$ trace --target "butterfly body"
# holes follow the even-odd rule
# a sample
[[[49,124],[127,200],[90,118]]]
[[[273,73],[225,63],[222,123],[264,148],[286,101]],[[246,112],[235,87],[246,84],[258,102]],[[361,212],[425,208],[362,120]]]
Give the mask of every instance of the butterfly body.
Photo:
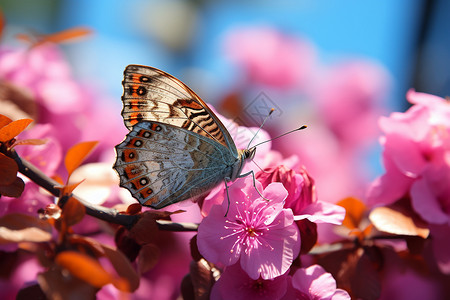
[[[198,96],[178,79],[158,69],[142,66],[130,65],[125,69],[123,82],[124,92],[122,98],[124,105],[122,113],[125,124],[130,130],[124,141],[116,146],[117,158],[114,166],[120,177],[120,185],[128,189],[141,204],[158,209],[174,203],[199,196],[209,191],[224,181],[232,181],[239,177],[246,161],[253,158],[256,148],[238,150],[226,128],[218,118]]]

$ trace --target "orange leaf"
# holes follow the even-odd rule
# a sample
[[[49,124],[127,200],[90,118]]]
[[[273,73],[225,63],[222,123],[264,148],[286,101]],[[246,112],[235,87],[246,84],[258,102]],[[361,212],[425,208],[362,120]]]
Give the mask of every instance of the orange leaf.
[[[85,207],[78,200],[73,197],[70,197],[66,203],[64,205],[62,209],[62,217],[65,221],[67,226],[69,227],[74,225],[78,223],[84,218],[85,214]]]
[[[348,197],[338,202],[337,204],[345,208],[346,210],[346,215],[343,221],[342,225],[350,229],[354,229],[358,227],[363,217],[366,210],[366,206],[361,201],[356,198],[350,197]]]
[[[54,33],[42,36],[43,41],[58,43],[81,37],[86,36],[92,33],[92,30],[89,29],[84,27],[76,27],[64,30]]]
[[[14,143],[13,147],[20,145],[42,145],[46,143],[47,143],[48,139],[26,139],[24,140],[19,140]]]
[[[12,120],[6,116],[1,114],[0,115],[0,128],[2,128],[8,124],[12,122]]]
[[[5,26],[5,22],[6,23],[2,12],[0,9],[0,38],[2,34]]]
[[[20,197],[24,189],[25,184],[23,180],[21,178],[17,177],[16,177],[13,183],[12,183],[8,185],[0,185],[0,195],[2,195],[10,197],[16,197],[14,198]]]
[[[77,144],[69,149],[65,157],[65,165],[69,175],[68,174],[69,178],[72,173],[85,159],[91,152],[98,143],[97,141],[93,141],[89,142],[84,142]]]
[[[4,142],[8,141],[12,139],[22,132],[33,120],[31,119],[21,119],[12,122],[4,126],[4,127],[0,128],[0,142]]]
[[[16,38],[19,40],[30,43],[33,43],[33,39],[30,35],[22,33],[19,33],[15,35],[15,39]]]
[[[61,196],[68,196],[72,194],[73,190],[81,184],[84,180],[81,181],[73,184],[65,185],[62,187],[58,187],[56,188],[61,190]]]
[[[0,244],[7,243],[30,242],[42,242],[49,241],[52,237],[51,233],[52,229],[49,223],[45,221],[39,219],[32,216],[17,213],[13,213],[4,216],[0,218]]]
[[[404,214],[399,211],[386,207],[378,207],[371,211],[369,218],[372,223],[378,230],[393,234],[401,235],[418,236],[424,238],[428,237],[429,233],[429,229],[425,227],[417,225],[412,217],[408,216]]]
[[[116,286],[116,288],[122,291],[131,292],[135,291],[139,286],[139,276],[132,266],[130,262],[121,251],[117,250],[105,245],[102,245],[105,255],[109,260],[120,277],[122,279],[112,283]]]
[[[13,183],[17,177],[18,167],[17,163],[12,158],[8,157],[2,153],[0,153],[0,185],[8,185]]]
[[[63,186],[64,185],[64,181],[63,180],[60,176],[56,175],[52,176],[51,178],[61,185]]]
[[[57,263],[61,266],[66,269],[74,276],[86,282],[95,287],[100,288],[105,285],[114,282],[114,278],[104,269],[98,261],[94,259],[87,255],[73,251],[65,251],[60,253],[56,256],[55,261]]]

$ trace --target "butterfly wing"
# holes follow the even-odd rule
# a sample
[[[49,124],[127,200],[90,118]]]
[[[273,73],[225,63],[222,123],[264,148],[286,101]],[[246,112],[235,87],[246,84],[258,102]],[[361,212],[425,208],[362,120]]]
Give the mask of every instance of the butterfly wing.
[[[233,170],[238,162],[226,147],[209,138],[197,134],[191,131],[168,124],[157,122],[142,121],[136,124],[122,143],[116,146],[117,158],[114,167],[120,175],[120,185],[127,188],[131,193],[141,204],[158,209],[177,202],[200,195],[216,186],[226,177],[230,177]]]
[[[200,97],[181,81],[167,73],[155,68],[137,65],[130,65],[125,68],[123,84],[124,92],[122,98],[124,105],[122,113],[125,124],[130,130],[133,126],[142,121],[155,121],[168,124],[185,129],[203,136],[214,140],[229,149],[234,156],[238,156],[236,147],[228,131],[211,109],[202,101]]]

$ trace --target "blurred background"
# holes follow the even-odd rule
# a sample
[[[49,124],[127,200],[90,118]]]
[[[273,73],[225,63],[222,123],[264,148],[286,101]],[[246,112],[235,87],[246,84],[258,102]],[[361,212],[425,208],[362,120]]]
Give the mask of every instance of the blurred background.
[[[72,43],[65,43],[60,46],[71,67],[74,78],[108,99],[117,119],[107,122],[121,122],[120,117],[123,69],[129,64],[141,64],[157,67],[181,79],[222,114],[247,126],[258,126],[270,107],[276,107],[276,112],[265,128],[273,136],[305,124],[309,126],[308,130],[293,134],[272,144],[273,148],[280,151],[284,156],[297,155],[323,189],[318,192],[326,199],[334,202],[348,194],[364,195],[364,184],[382,172],[377,121],[379,116],[407,109],[406,91],[411,88],[445,97],[450,94],[449,76],[450,56],[449,21],[450,3],[443,0],[384,0],[365,2],[355,0],[335,1],[318,0],[242,1],[161,0],[93,1],[45,0],[37,1],[15,0],[0,0],[0,6],[6,22],[1,44],[11,47],[24,45],[14,37],[19,33],[38,33],[47,34],[78,26],[84,26],[92,30],[92,34]]]

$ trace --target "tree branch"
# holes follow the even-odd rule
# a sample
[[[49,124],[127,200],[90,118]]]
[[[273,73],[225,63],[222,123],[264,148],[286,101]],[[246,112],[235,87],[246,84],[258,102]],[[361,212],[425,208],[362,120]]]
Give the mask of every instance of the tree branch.
[[[49,177],[27,160],[21,158],[16,151],[12,150],[7,154],[15,160],[19,168],[19,172],[27,177],[35,183],[43,188],[56,197],[60,197],[60,190],[58,189],[61,185],[57,182]],[[122,214],[115,209],[92,204],[74,194],[73,197],[85,206],[87,214],[98,219],[111,223],[122,225],[130,229],[136,223],[140,216],[138,215],[132,215]],[[161,220],[157,220],[158,226],[160,230],[173,231],[196,231],[198,227],[198,224],[190,223],[176,223],[169,221]]]

